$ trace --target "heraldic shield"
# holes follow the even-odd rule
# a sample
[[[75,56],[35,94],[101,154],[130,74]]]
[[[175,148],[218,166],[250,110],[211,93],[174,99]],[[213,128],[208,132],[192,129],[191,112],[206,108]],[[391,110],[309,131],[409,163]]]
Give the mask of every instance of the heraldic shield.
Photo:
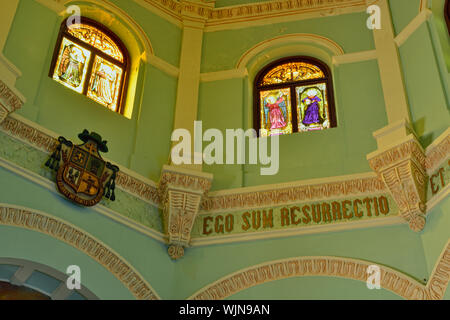
[[[101,201],[103,196],[113,201],[115,200],[115,179],[119,168],[103,160],[99,152],[107,153],[108,149],[106,145],[108,141],[102,141],[101,136],[94,132],[89,133],[86,129],[78,136],[84,143],[80,145],[76,145],[62,137],[57,138],[59,143],[56,149],[48,160],[45,165],[57,172],[56,176],[57,188],[66,198],[78,204],[85,206],[93,206]]]

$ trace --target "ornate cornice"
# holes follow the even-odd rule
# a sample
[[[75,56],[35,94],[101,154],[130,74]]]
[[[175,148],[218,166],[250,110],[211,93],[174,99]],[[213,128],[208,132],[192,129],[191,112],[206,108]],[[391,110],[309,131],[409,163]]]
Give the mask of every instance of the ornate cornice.
[[[382,180],[377,177],[366,177],[364,178],[351,179],[340,181],[333,181],[321,183],[313,183],[305,185],[279,188],[274,187],[264,191],[258,191],[248,187],[246,192],[244,187],[240,192],[234,193],[231,190],[229,194],[223,195],[219,193],[212,194],[202,203],[202,211],[210,213],[215,211],[232,210],[236,210],[246,208],[268,207],[313,200],[326,199],[331,199],[346,196],[358,195],[370,193],[378,193],[385,192],[386,188]]]
[[[0,124],[4,121],[9,114],[21,108],[23,104],[23,100],[19,97],[10,89],[6,83],[0,80]]]
[[[155,8],[172,19],[180,21],[187,17],[200,19],[206,21],[205,27],[214,27],[219,25],[267,19],[269,17],[274,18],[289,15],[318,13],[322,15],[330,15],[337,14],[342,8],[364,8],[365,4],[365,0],[289,0],[263,1],[256,3],[217,8],[213,7],[212,3],[198,2],[183,0],[178,1],[174,0],[134,0],[142,3],[151,8]]]
[[[450,153],[450,129],[447,129],[442,136],[437,139],[434,143],[427,148],[426,152],[426,156],[425,167],[427,172],[431,172],[436,168],[444,161],[449,157]]]
[[[302,257],[280,260],[266,263],[239,271],[223,278],[202,289],[189,298],[195,300],[213,300],[224,299],[241,291],[260,284],[272,281],[294,277],[315,276],[337,277],[367,282],[367,268],[376,263],[355,259],[323,256],[325,257]],[[424,285],[407,275],[385,266],[379,265],[381,273],[380,282],[381,287],[394,293],[406,299],[439,300],[443,298],[450,278],[450,240],[445,247],[427,285]]]
[[[15,226],[43,233],[66,243],[88,255],[104,267],[128,288],[137,299],[150,300],[160,299],[154,291],[141,275],[126,261],[110,248],[86,232],[58,218],[35,211],[10,206],[4,204],[0,204],[0,225]]]

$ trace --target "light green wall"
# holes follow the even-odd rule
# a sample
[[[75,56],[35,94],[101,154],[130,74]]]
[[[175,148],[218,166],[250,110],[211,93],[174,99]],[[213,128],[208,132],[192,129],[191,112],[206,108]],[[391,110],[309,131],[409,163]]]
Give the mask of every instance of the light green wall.
[[[24,259],[50,266],[66,274],[67,267],[71,265],[79,265],[81,273],[81,283],[85,286],[101,299],[135,299],[130,291],[115,277],[108,271],[94,260],[84,254],[76,249],[60,241],[41,233],[15,227],[4,226],[0,226],[0,240],[2,244],[0,251],[0,257]]]
[[[398,35],[415,17],[419,14],[420,8],[420,4],[421,0],[389,0],[389,3],[391,11],[391,16],[393,21],[394,31],[395,35]]]
[[[231,69],[235,68],[239,59],[246,51],[262,41],[286,34],[305,33],[316,34],[331,39],[340,45],[346,53],[370,50],[374,49],[373,36],[371,30],[365,27],[367,16],[365,13],[356,13],[339,16],[325,17],[314,19],[300,20],[241,29],[210,32],[205,33],[203,43],[202,72],[211,72]]]
[[[400,47],[399,51],[403,68],[406,89],[408,96],[412,119],[414,128],[420,139],[423,146],[426,147],[448,128],[450,121],[447,98],[445,93],[446,88],[440,76],[440,70],[439,65],[433,51],[433,47],[427,25],[423,23],[416,32]]]
[[[428,272],[430,274],[432,273],[433,269],[450,237],[450,198],[447,197],[428,213],[426,226],[421,235],[423,243]]]

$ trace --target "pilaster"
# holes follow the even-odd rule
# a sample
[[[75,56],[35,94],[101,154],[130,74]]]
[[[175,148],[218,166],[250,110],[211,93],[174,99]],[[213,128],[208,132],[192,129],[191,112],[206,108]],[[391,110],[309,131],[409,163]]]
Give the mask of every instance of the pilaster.
[[[192,137],[194,137],[194,123],[197,119],[198,103],[202,50],[203,34],[205,25],[209,10],[214,6],[214,2],[180,0],[183,30],[178,82],[176,106],[174,120],[174,129],[185,129],[189,131]],[[195,150],[193,145],[190,156],[191,164],[183,164],[178,166],[198,171],[202,170],[202,164],[194,164],[194,154],[200,154],[202,150]]]
[[[410,115],[408,103],[401,67],[398,50],[395,40],[394,30],[389,5],[387,0],[366,0],[367,5],[377,5],[380,9],[381,29],[374,29],[373,33],[381,80],[384,96],[386,110],[389,124],[405,119],[410,122]]]

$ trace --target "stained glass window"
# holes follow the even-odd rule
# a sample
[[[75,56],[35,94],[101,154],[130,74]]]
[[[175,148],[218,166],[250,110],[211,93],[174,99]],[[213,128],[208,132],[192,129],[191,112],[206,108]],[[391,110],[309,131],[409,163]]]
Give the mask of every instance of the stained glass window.
[[[67,20],[63,22],[50,71],[50,75],[54,80],[75,91],[82,94],[113,111],[123,113],[123,105],[126,88],[128,61],[128,54],[126,48],[118,38],[104,26],[90,19],[82,18],[80,23],[68,25]]]
[[[332,89],[331,75],[327,66],[320,61],[309,57],[292,57],[275,62],[264,68],[258,75],[255,82],[255,109],[254,116],[255,128],[260,130],[260,136],[267,136],[289,134],[296,132],[323,130],[336,126]]]

